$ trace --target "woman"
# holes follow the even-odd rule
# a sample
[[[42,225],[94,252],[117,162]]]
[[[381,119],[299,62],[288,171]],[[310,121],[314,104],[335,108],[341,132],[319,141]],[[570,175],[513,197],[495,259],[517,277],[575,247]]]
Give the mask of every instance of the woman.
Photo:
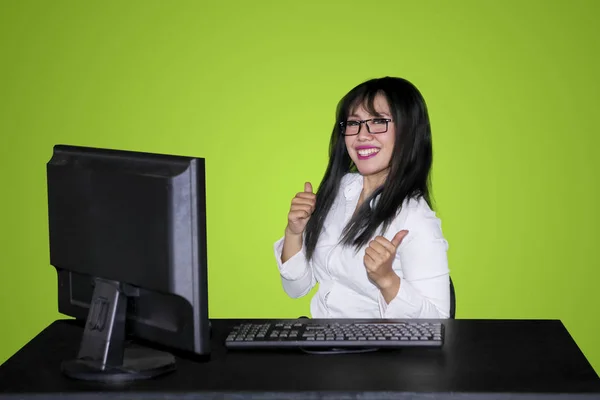
[[[429,175],[432,162],[431,130],[426,105],[419,91],[409,81],[399,78],[385,77],[367,81],[354,88],[340,101],[330,143],[329,163],[317,195],[309,183],[293,198],[284,237],[275,242],[274,249],[284,290],[290,297],[297,298],[306,295],[318,282],[320,287],[311,301],[310,309],[312,318],[449,318],[450,292],[447,253],[448,245],[442,234],[441,223],[431,208],[429,184]]]

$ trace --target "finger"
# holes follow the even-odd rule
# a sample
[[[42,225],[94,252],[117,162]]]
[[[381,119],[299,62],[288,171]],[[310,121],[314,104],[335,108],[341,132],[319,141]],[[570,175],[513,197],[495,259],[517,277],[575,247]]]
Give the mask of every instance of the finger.
[[[292,201],[291,205],[305,205],[309,206],[314,207],[316,203],[314,200],[308,199],[299,198],[295,197]]]
[[[290,213],[304,212],[308,214],[309,215],[311,215],[313,211],[314,211],[312,207],[304,205],[301,205],[297,206],[292,206],[290,210]]]
[[[300,210],[304,210],[312,212],[314,210],[314,206],[310,204],[292,204],[290,208],[290,211]]]
[[[373,261],[377,262],[383,260],[383,259],[382,255],[377,252],[377,251],[370,247],[368,247],[365,251],[365,255],[368,255]]]
[[[374,270],[374,266],[376,265],[376,262],[372,257],[365,253],[364,258],[363,256],[363,261],[366,268],[369,272]]]
[[[309,218],[311,214],[310,210],[300,209],[298,210],[289,211],[288,218],[290,221],[296,221]]]
[[[313,193],[302,192],[298,192],[295,197],[296,198],[312,199],[316,199],[316,195]]]
[[[316,203],[316,197],[301,196],[297,196],[292,199],[292,204],[297,203],[302,203],[315,205]]]
[[[391,242],[394,246],[397,250],[397,248],[401,243],[408,233],[408,230],[401,230],[395,235]]]
[[[310,182],[306,182],[304,187],[304,191],[307,193],[313,193],[312,184]]]
[[[390,242],[386,239],[384,237],[378,236],[372,241],[370,245],[376,250],[380,253],[389,256],[389,253],[393,253],[396,250],[392,243]]]

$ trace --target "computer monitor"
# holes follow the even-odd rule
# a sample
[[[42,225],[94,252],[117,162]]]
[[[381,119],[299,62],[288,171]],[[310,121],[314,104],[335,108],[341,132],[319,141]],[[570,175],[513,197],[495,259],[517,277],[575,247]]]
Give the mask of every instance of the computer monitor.
[[[175,370],[174,350],[205,358],[210,354],[210,331],[208,315],[205,176],[205,159],[190,157],[64,145],[56,145],[47,167],[50,264],[56,268],[58,277],[58,308],[61,313],[85,321],[84,329],[77,358],[63,362],[63,372],[73,378],[108,382],[150,378]],[[154,349],[146,343],[157,344]]]

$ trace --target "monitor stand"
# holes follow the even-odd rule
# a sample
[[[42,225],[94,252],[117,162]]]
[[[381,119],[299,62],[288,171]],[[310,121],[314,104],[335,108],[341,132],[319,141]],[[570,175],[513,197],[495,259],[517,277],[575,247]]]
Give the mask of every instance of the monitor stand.
[[[172,354],[139,346],[127,346],[125,342],[126,332],[127,297],[135,294],[135,289],[124,285],[119,282],[96,278],[94,290],[77,358],[62,362],[62,370],[65,375],[75,379],[108,383],[114,383],[146,379],[150,379],[175,370],[175,359]]]

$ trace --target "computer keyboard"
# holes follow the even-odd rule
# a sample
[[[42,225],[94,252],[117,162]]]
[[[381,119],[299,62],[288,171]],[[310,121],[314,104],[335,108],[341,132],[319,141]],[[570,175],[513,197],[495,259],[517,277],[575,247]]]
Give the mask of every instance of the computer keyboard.
[[[412,347],[420,346],[439,347],[443,345],[444,337],[444,325],[440,322],[398,321],[339,321],[302,319],[298,320],[278,320],[254,322],[241,322],[230,331],[225,343],[227,348],[304,348],[362,348],[366,347],[377,348]]]

